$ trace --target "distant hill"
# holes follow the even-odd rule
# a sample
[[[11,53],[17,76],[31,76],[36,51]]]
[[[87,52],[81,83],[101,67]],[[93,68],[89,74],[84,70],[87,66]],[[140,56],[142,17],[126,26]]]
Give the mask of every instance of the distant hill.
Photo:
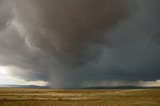
[[[160,87],[149,87],[135,86],[99,86],[95,87],[86,87],[82,89],[160,89]]]
[[[76,88],[63,88],[66,89],[160,89],[160,85],[158,88],[157,86],[149,87],[135,86],[96,86],[94,87],[90,87]],[[16,88],[53,88],[49,86],[42,86],[28,85],[0,85],[0,87]]]
[[[0,85],[0,87],[4,87],[17,88],[51,88],[48,86],[42,86],[30,85]]]

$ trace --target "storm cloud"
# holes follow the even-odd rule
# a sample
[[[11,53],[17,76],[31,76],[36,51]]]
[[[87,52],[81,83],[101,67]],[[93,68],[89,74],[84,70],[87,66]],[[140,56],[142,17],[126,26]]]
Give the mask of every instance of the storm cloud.
[[[160,45],[157,43],[160,26],[159,16],[160,9],[158,0],[150,1],[152,0],[144,0],[140,1],[132,0],[71,0],[16,0],[10,1],[4,0],[0,0],[0,65],[12,67],[10,73],[11,75],[22,78],[26,80],[42,80],[50,82],[51,86],[56,88],[71,87],[79,87],[83,82],[106,81],[113,81],[113,80],[134,82],[141,81],[145,81],[158,80],[160,75],[160,67],[159,65],[160,61],[159,57],[160,51]]]

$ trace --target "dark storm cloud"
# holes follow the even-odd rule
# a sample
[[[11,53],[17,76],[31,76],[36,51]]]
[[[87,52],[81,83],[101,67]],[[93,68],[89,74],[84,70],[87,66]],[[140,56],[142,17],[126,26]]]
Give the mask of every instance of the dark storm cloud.
[[[154,34],[153,35],[151,38],[151,41],[156,44],[160,44],[160,32],[158,32]]]
[[[151,40],[158,32],[159,34],[160,26],[160,22],[159,20],[160,16],[159,11],[160,13],[160,6],[159,8],[160,1],[156,0],[155,1],[147,0],[143,2],[142,7],[140,11],[137,15],[138,16],[134,17],[127,23],[126,24],[124,28],[123,27],[118,31],[116,32],[121,35],[121,39],[114,39],[117,44],[118,45],[116,51],[120,54],[116,54],[115,58],[117,63],[119,64],[119,62],[120,62],[122,70],[126,70],[125,73],[128,73],[128,79],[135,80],[155,80],[159,79],[160,74],[159,70],[160,70],[159,64],[160,60],[159,55],[160,57],[160,46],[155,43],[154,44]],[[125,40],[123,38],[123,44],[121,41],[123,37]]]
[[[120,1],[118,0],[103,0],[99,1],[95,0],[68,0],[70,1],[62,0],[48,0],[47,2],[43,0],[34,1],[30,0],[31,1],[19,1],[17,4],[19,15],[24,17],[22,20],[24,24],[29,26],[28,30],[29,30],[31,34],[30,36],[31,42],[39,48],[51,55],[55,56],[60,61],[68,66],[79,66],[84,65],[89,62],[94,60],[99,57],[99,51],[95,45],[97,44],[106,46],[110,42],[104,37],[104,32],[108,30],[115,24],[119,21],[124,20],[127,16],[128,18],[129,8],[128,4],[130,3],[125,0]],[[23,7],[19,7],[19,5],[23,5]],[[26,8],[24,12],[22,8]],[[30,6],[31,3],[34,7]],[[31,11],[34,11],[32,15]]]
[[[144,0],[146,1],[141,1],[141,7],[139,12],[134,16],[124,23],[118,26],[116,30],[112,31],[111,32],[109,36],[111,43],[112,41],[112,46],[109,50],[105,49],[101,60],[100,60],[98,65],[93,64],[93,68],[88,69],[88,70],[92,70],[92,74],[87,75],[91,75],[93,80],[97,79],[95,80],[104,80],[104,79],[112,81],[113,80],[131,81],[134,82],[143,80],[144,81],[149,81],[156,80],[160,78],[160,65],[159,67],[160,59],[160,45],[158,44],[159,40],[160,20],[159,22],[160,14],[160,6],[159,8],[160,1],[156,0],[154,1],[148,0]],[[96,73],[96,70],[101,70],[101,72]],[[88,79],[91,80],[91,78]]]
[[[7,26],[7,22],[10,20],[11,16],[10,11],[11,13],[11,8],[9,6],[9,2],[8,4],[7,0],[0,0],[0,30],[1,30]]]
[[[20,77],[29,80],[43,80],[50,81],[53,87],[77,87],[82,83],[86,81],[102,81],[109,80],[107,81],[118,80],[129,81],[133,82],[141,80],[155,80],[159,78],[159,70],[160,68],[158,64],[160,60],[159,58],[160,46],[153,42],[156,38],[151,36],[159,32],[159,1],[144,0],[140,1],[132,0],[69,0],[21,0],[7,1],[1,0],[0,7],[0,29],[0,65],[13,66],[11,73],[14,76]]]

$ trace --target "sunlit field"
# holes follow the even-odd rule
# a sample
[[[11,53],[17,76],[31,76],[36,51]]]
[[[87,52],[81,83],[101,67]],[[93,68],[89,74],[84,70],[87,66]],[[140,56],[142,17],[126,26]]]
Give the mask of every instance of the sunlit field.
[[[135,89],[127,90],[63,90],[43,89],[30,89],[12,88],[1,88],[0,91],[0,106],[160,106],[160,89],[148,89],[142,90],[144,89],[133,90]]]

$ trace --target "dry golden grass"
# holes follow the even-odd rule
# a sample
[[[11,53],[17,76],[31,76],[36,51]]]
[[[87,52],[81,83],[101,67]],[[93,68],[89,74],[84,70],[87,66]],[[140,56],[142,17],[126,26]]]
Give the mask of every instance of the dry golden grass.
[[[43,89],[25,89],[7,88],[1,88],[0,91],[0,106],[160,106],[160,89],[150,89],[142,90],[144,89],[134,90],[63,90]]]

